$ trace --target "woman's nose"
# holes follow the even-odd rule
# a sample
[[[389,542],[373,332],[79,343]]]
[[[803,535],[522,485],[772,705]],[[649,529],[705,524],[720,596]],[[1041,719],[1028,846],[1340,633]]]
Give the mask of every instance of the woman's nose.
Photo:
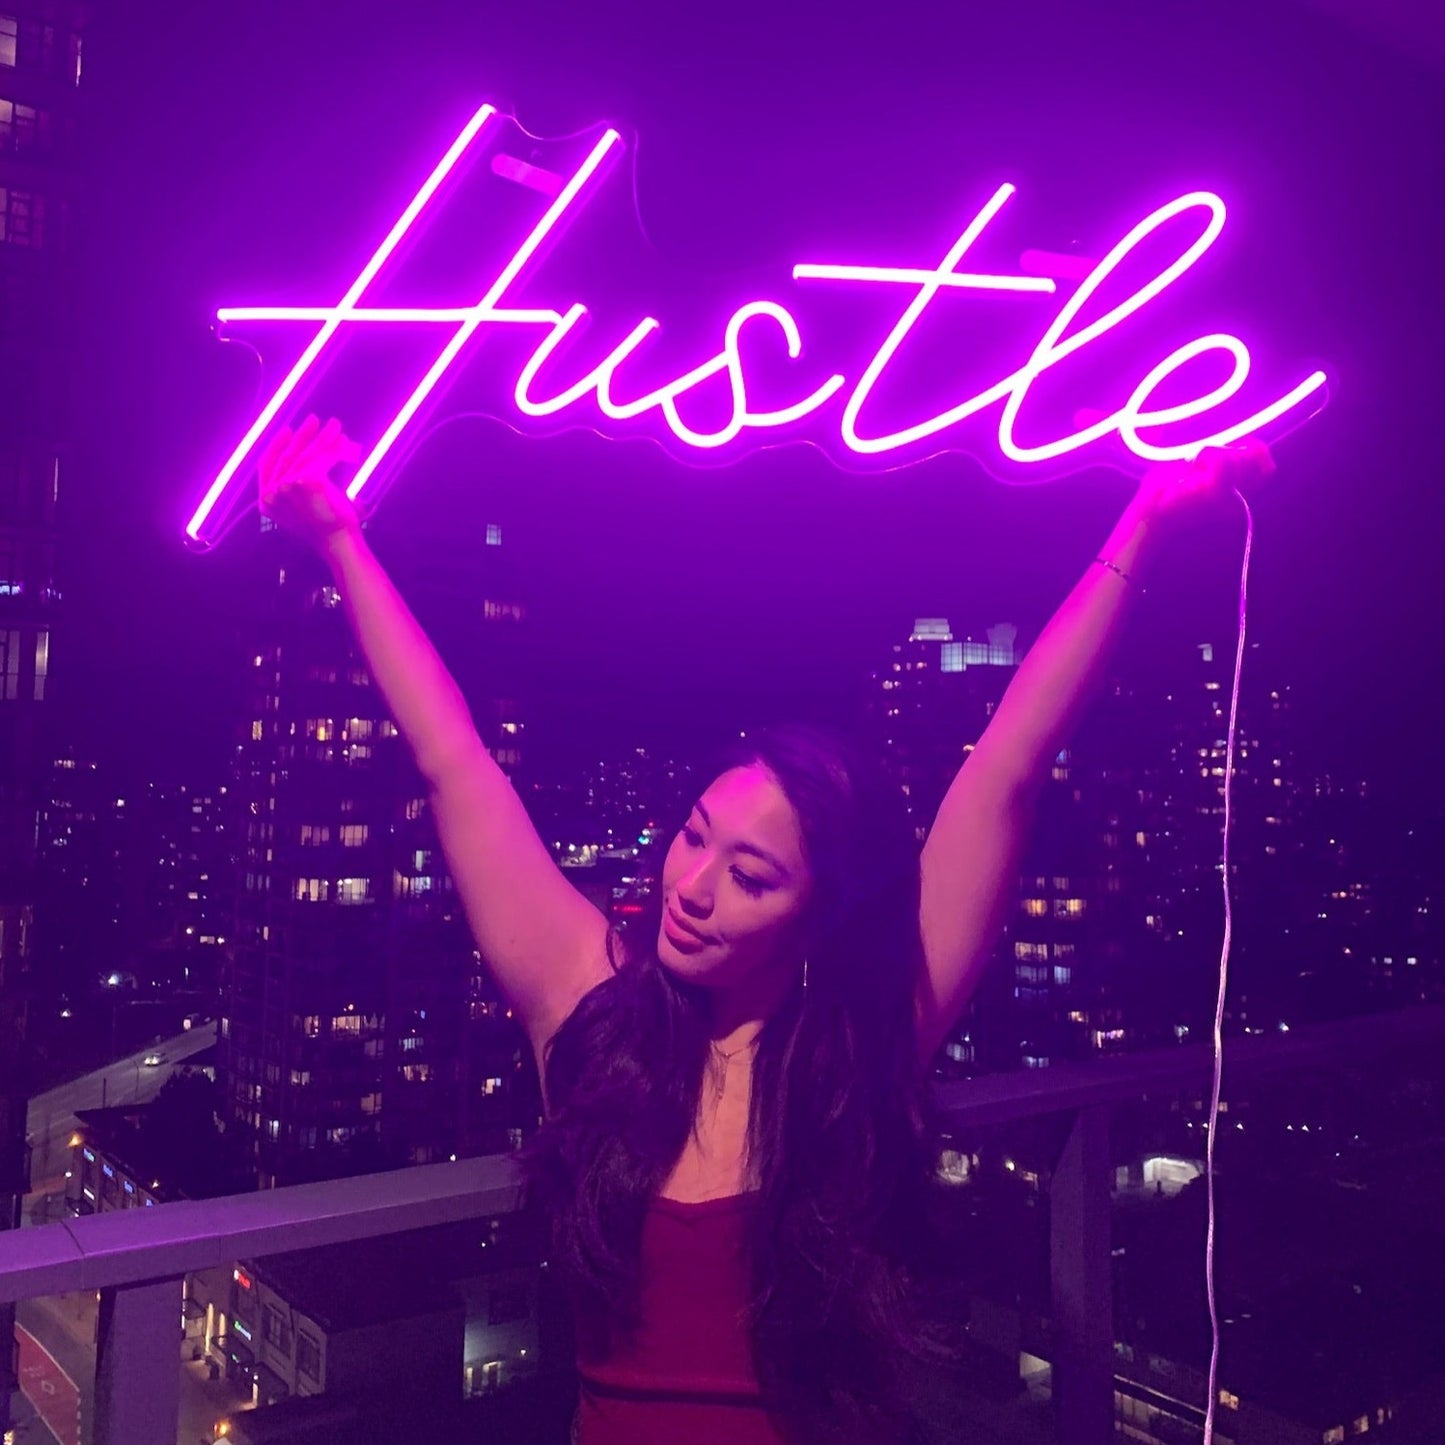
[[[684,911],[692,916],[705,917],[713,910],[713,892],[706,864],[700,864],[679,879],[674,891],[676,899]]]

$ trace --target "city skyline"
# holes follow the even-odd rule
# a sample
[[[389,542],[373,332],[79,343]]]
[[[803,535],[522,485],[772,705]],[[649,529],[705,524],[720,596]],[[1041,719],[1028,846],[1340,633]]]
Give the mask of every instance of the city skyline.
[[[210,309],[222,295],[280,284],[299,247],[326,254],[313,209],[357,207],[335,176],[301,178],[345,135],[360,102],[350,75],[376,42],[357,32],[293,52],[318,56],[335,115],[323,122],[288,47],[263,45],[260,15],[226,60],[185,27],[147,21],[102,11],[87,42],[95,58],[80,131],[84,170],[74,234],[82,281],[79,382],[85,387],[61,558],[71,622],[54,665],[61,699],[90,753],[112,751],[150,766],[220,752],[228,675],[220,657],[236,630],[234,577],[256,540],[245,526],[212,557],[187,556],[180,542],[181,503],[195,474],[256,387],[255,358],[209,334]],[[1095,472],[1036,490],[1001,488],[965,458],[942,459],[890,477],[855,478],[796,448],[716,473],[688,472],[644,444],[609,444],[579,436],[527,441],[481,420],[449,426],[419,460],[441,483],[410,474],[376,517],[378,546],[428,513],[443,514],[481,550],[483,513],[501,511],[527,560],[539,693],[643,717],[672,703],[680,725],[754,692],[761,710],[827,708],[869,649],[916,615],[1007,617],[1035,629],[1068,590],[1128,493],[1122,477]],[[1438,287],[1434,266],[1403,259],[1429,232],[1409,217],[1418,182],[1398,188],[1400,219],[1388,234],[1402,265],[1388,270],[1360,264],[1367,237],[1343,228],[1334,205],[1339,186],[1392,152],[1366,135],[1336,138],[1331,170],[1311,151],[1279,140],[1275,163],[1292,173],[1292,210],[1241,159],[1235,183],[1304,272],[1270,276],[1287,317],[1328,295],[1341,386],[1327,413],[1280,448],[1281,473],[1257,493],[1252,625],[1289,674],[1317,767],[1368,758],[1384,789],[1445,804],[1445,783],[1416,760],[1427,755],[1431,730],[1418,701],[1445,687],[1429,620],[1445,602],[1431,550],[1443,507],[1423,434],[1401,423],[1432,394],[1407,319],[1429,307],[1389,291],[1392,273]],[[496,86],[542,129],[586,123],[607,110],[666,121],[669,139],[650,130],[644,186],[678,186],[680,151],[726,196],[728,168],[751,148],[788,135],[789,117],[758,97],[730,143],[710,129],[714,113],[630,62],[557,97],[552,65],[495,17],[483,48],[452,69],[431,54],[422,15],[388,65],[398,114],[372,142],[377,167],[403,167],[433,123],[427,76],[454,99]],[[1141,637],[1207,632],[1234,607],[1241,527],[1236,513],[1174,540],[1137,625]],[[1426,129],[1430,104],[1407,62],[1384,54],[1349,78],[1368,117],[1384,92]],[[240,84],[265,88],[276,107],[275,131],[245,125],[218,99]],[[1147,159],[1152,174],[1223,166],[1236,137],[1224,134],[1210,151]],[[1043,176],[1052,174],[1048,137],[1019,113],[1013,150]],[[695,235],[656,238],[702,275],[718,261]],[[801,127],[788,143],[816,158],[822,186],[836,158],[813,128]],[[916,125],[951,104],[926,85],[905,120]],[[872,178],[882,205],[926,163],[921,154],[894,181]],[[1259,56],[1289,47],[1289,32],[1262,22]],[[1238,122],[1272,133],[1246,93]],[[802,667],[790,647],[795,629],[815,639]],[[286,12],[285,33],[306,34],[314,21]],[[960,185],[987,158],[971,156],[958,164]],[[1347,39],[1327,32],[1320,66]],[[779,240],[750,239],[757,261]],[[1206,25],[1193,39],[1208,52],[1215,32]],[[182,110],[198,122],[179,130],[169,120]],[[1336,121],[1310,111],[1322,136]],[[1316,104],[1301,80],[1298,105]],[[990,92],[977,105],[1009,106]]]
[[[1231,0],[1174,14],[1128,0],[1106,15],[1049,0],[1036,16],[927,1],[847,16],[794,5],[582,7],[304,7],[265,0],[226,14],[155,1],[0,0],[0,1183],[0,1426],[106,1439],[284,1441],[330,1427],[364,1439],[564,1439],[582,1366],[566,1325],[569,1264],[505,1188],[543,1117],[533,1048],[482,947],[441,848],[428,794],[321,561],[252,512],[208,555],[181,541],[194,498],[288,365],[284,325],[224,344],[211,328],[218,304],[308,305],[351,277],[439,136],[490,100],[542,137],[615,122],[636,145],[635,188],[611,186],[618,251],[557,247],[547,277],[602,276],[581,354],[641,305],[662,318],[667,366],[773,276],[794,306],[793,258],[928,265],[1004,180],[1020,201],[976,249],[980,270],[1031,273],[1019,246],[1069,278],[1095,241],[1186,191],[1223,198],[1229,241],[1131,324],[1124,352],[1218,330],[1256,360],[1245,398],[1321,367],[1331,404],[1277,443],[1278,472],[1250,492],[1255,525],[1228,862],[1221,855],[1244,512],[1225,498],[1158,543],[1100,692],[1063,748],[1038,749],[1038,811],[991,958],[930,1062],[938,1245],[912,1277],[968,1326],[978,1418],[1022,1439],[1197,1441],[1216,1410],[1222,1440],[1434,1440],[1445,1381],[1428,1309],[1444,1278],[1445,1059],[1445,770],[1434,767],[1445,512],[1432,433],[1444,288],[1430,198],[1442,182],[1439,26],[1406,43],[1362,0]],[[485,388],[521,353],[497,326],[481,368],[407,434],[407,464],[367,523],[367,539],[458,682],[479,731],[565,878],[616,927],[654,925],[662,857],[718,743],[778,720],[835,724],[871,749],[902,793],[919,842],[1039,631],[1095,560],[1131,489],[1111,465],[1032,486],[1008,485],[961,451],[868,476],[802,444],[696,469],[650,442],[505,426]],[[1023,336],[1032,301],[943,292],[929,306],[928,363],[889,365],[878,403],[923,409]],[[851,312],[835,334],[803,310],[803,366],[851,367],[906,287],[840,287]],[[1059,367],[1018,434],[1123,404],[1092,342],[1087,365]],[[367,296],[378,305],[447,303],[466,231],[422,255],[423,297]],[[317,394],[366,436],[370,353]],[[1223,1093],[1210,1101],[1211,1033],[1226,937]],[[735,361],[761,407],[771,373],[753,332]],[[573,901],[537,858],[557,910]]]

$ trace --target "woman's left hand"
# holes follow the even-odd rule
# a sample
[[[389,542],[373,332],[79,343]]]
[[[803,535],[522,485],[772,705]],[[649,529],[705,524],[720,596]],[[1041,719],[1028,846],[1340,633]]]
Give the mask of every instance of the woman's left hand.
[[[1133,505],[1154,518],[1176,518],[1227,497],[1236,489],[1244,491],[1257,481],[1277,470],[1268,448],[1261,439],[1247,438],[1228,447],[1206,447],[1194,460],[1157,463],[1144,474]]]

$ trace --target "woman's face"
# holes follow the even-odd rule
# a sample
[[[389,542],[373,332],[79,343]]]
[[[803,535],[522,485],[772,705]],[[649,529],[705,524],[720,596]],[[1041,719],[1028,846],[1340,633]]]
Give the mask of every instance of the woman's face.
[[[724,773],[707,788],[668,850],[663,869],[664,909],[658,941],[659,961],[689,982],[712,987],[731,987],[763,968],[790,969],[801,966],[801,925],[811,886],[798,819],[776,779],[762,764],[753,764]]]

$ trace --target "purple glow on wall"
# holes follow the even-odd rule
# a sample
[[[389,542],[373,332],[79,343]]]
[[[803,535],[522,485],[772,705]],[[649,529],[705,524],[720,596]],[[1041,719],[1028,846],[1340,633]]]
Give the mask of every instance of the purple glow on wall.
[[[1225,203],[1212,191],[1192,191],[1154,209],[1095,262],[1038,250],[1022,250],[1020,271],[964,261],[983,243],[1017,188],[1000,184],[935,265],[805,261],[790,267],[790,297],[745,299],[719,320],[716,298],[689,293],[669,327],[602,283],[614,274],[605,249],[622,227],[577,237],[579,219],[626,147],[615,129],[557,142],[564,164],[538,165],[539,143],[489,105],[474,113],[336,303],[226,307],[217,318],[228,327],[281,329],[315,329],[206,489],[185,530],[195,543],[213,543],[240,502],[248,468],[287,409],[333,410],[346,416],[366,455],[347,486],[351,497],[379,487],[405,457],[399,442],[449,393],[457,411],[481,411],[521,428],[574,425],[615,437],[651,436],[691,463],[730,461],[765,443],[805,442],[825,448],[841,465],[901,466],[947,450],[967,451],[1006,481],[1032,483],[1093,462],[1127,465],[1187,456],[1301,417],[1324,401],[1326,376],[1316,369],[1289,386],[1249,387],[1253,355],[1241,338],[1219,330],[1196,336],[1175,319],[1168,334],[1146,312],[1202,261],[1225,229]],[[444,305],[380,304],[374,293],[396,285],[466,290],[466,278],[415,263],[412,247],[487,186],[487,209],[467,233],[466,264],[489,277],[478,300]],[[385,338],[399,374],[326,392],[331,364],[363,337]],[[463,392],[456,386],[485,335],[489,365]],[[969,421],[994,405],[1000,408],[993,438]],[[689,339],[693,328],[724,337],[716,351]],[[899,311],[878,312],[899,290],[912,291]],[[439,350],[424,341],[438,325],[452,330]],[[589,347],[590,334],[604,329],[618,339]]]

